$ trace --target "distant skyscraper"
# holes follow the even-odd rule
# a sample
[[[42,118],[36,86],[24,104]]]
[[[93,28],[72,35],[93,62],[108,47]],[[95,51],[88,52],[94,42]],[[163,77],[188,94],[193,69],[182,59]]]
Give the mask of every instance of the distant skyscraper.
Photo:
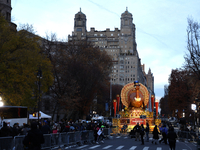
[[[117,27],[113,32],[108,28],[103,31],[98,31],[93,27],[87,32],[86,23],[87,19],[85,14],[81,10],[75,15],[74,22],[74,30],[71,35],[67,36],[69,41],[84,40],[92,42],[102,50],[104,50],[112,57],[113,65],[112,72],[110,75],[112,84],[117,84],[124,85],[128,83],[133,82],[136,80],[143,84],[147,87],[152,91],[154,91],[154,78],[152,74],[150,68],[147,75],[144,70],[144,65],[141,65],[141,61],[138,54],[136,41],[135,36],[135,25],[133,22],[132,14],[127,10],[121,14],[121,24],[120,31]]]

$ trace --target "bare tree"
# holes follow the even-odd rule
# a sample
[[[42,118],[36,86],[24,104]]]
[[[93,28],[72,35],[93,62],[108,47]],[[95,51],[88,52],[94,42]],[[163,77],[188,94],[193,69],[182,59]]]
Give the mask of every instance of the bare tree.
[[[188,18],[187,36],[187,52],[188,52],[184,57],[185,61],[184,68],[190,71],[191,72],[190,77],[190,83],[191,81],[194,85],[194,90],[195,88],[193,95],[194,97],[199,94],[200,84],[200,49],[199,45],[200,35],[200,24],[192,19],[193,18]]]

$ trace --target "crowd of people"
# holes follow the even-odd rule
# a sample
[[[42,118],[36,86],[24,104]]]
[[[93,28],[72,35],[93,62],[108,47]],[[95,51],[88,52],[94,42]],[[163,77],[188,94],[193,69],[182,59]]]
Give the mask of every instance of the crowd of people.
[[[177,135],[174,131],[174,129],[170,124],[167,128],[166,124],[161,124],[158,126],[156,125],[154,126],[152,134],[153,136],[152,144],[156,144],[164,142],[165,144],[169,144],[169,146],[171,150],[175,150],[176,144]],[[139,125],[139,123],[136,124],[138,125],[135,125],[131,133],[134,133],[135,137],[135,141],[139,140],[140,142],[140,139],[142,143],[140,144],[144,145],[144,137],[146,133],[146,142],[149,142],[149,132],[150,130],[149,125],[150,124],[146,123],[146,127],[145,129],[143,124]],[[162,137],[160,140],[159,135],[162,135]]]
[[[43,134],[59,133],[68,132],[72,132],[88,130],[92,130],[94,133],[94,135],[95,143],[99,144],[99,141],[103,142],[104,137],[103,133],[103,129],[106,128],[110,128],[110,125],[105,122],[101,121],[99,122],[95,121],[87,122],[70,122],[62,120],[63,121],[57,122],[51,122],[48,120],[44,120],[42,123],[32,122],[31,125],[25,124],[23,126],[19,126],[18,123],[16,123],[12,126],[14,127],[8,126],[9,125],[5,122],[3,122],[3,126],[0,131],[0,137],[6,137],[11,136],[14,138],[15,136],[24,135],[25,135],[24,142],[23,140],[24,145],[29,145],[30,148],[30,143],[34,143],[31,145],[32,147],[35,145],[37,149],[40,149],[42,144],[44,143],[44,139]],[[40,139],[38,140],[32,140],[34,139]]]
[[[51,122],[48,120],[44,120],[43,122],[38,124],[39,123],[33,122],[30,127],[28,124],[24,124],[21,128],[16,122],[12,127],[8,126],[6,122],[3,123],[3,126],[0,131],[0,137],[12,136],[25,135],[29,137],[24,139],[24,144],[25,144],[29,143],[27,141],[31,139],[33,136],[35,140],[35,138],[40,139],[40,144],[38,144],[38,148],[44,142],[43,135],[44,134],[57,133],[68,132],[72,132],[88,130],[93,130],[94,134],[95,143],[99,144],[99,141],[103,142],[104,137],[103,133],[103,129],[106,128],[110,128],[109,124],[102,122],[98,122],[98,123],[94,121],[88,122],[71,122],[65,121],[55,122]],[[157,126],[156,124],[155,126],[152,133],[153,134],[153,138],[152,143],[158,144],[164,142],[165,144],[169,144],[171,150],[175,150],[176,144],[176,140],[177,136],[175,132],[173,127],[169,125],[167,128],[166,124],[165,124]],[[144,137],[146,134],[146,142],[149,142],[149,132],[150,130],[149,125],[147,122],[145,129],[143,124],[139,125],[139,123],[137,123],[137,125],[133,128],[132,132],[133,131],[135,135],[135,141],[139,140],[140,141],[141,140],[143,146],[144,144]],[[127,124],[125,124],[122,129],[123,131],[127,128]],[[159,134],[162,135],[162,139],[160,141],[159,138]],[[32,134],[36,132],[36,135]]]
[[[94,130],[94,129],[96,126],[100,128],[101,128],[102,124],[105,128],[109,128],[111,126],[105,122],[98,122],[94,121],[88,122],[74,122],[62,121],[64,120],[57,122],[51,122],[48,120],[44,120],[41,124],[41,121],[38,126],[38,127],[41,131],[43,134],[58,133],[67,132],[71,132],[87,130]],[[0,137],[12,136],[25,135],[26,135],[31,128],[31,126],[27,124],[22,125],[24,126],[19,126],[18,122],[17,124],[16,122],[12,127],[10,126],[5,122],[3,122],[3,126],[0,131]]]

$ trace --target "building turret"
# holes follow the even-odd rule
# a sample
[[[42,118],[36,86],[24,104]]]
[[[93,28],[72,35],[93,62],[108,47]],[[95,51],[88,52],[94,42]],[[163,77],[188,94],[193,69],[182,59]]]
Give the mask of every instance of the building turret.
[[[12,9],[11,4],[11,0],[0,0],[0,14],[5,17],[5,18],[9,23],[10,27],[14,30],[16,30],[17,25],[11,22],[11,11]]]
[[[129,11],[128,13],[128,9],[127,7],[125,12],[121,14],[121,25],[120,36],[123,38],[120,38],[122,45],[119,46],[122,47],[123,47],[122,52],[122,53],[126,53],[137,54],[137,48],[136,48],[137,46],[135,38],[135,24],[133,24],[133,20],[132,15]],[[128,46],[124,47],[123,42]]]
[[[0,0],[0,11],[1,15],[3,15],[8,22],[11,22],[11,11],[12,9],[11,4],[11,0]]]
[[[155,92],[154,91],[154,78],[153,73],[152,73],[150,68],[149,68],[147,76],[146,74],[147,78],[147,87],[151,89],[151,91]]]
[[[86,26],[86,20],[87,22],[86,16],[85,14],[81,12],[81,7],[80,10],[76,15],[75,13],[74,24],[74,33],[80,41],[81,37],[82,36],[86,36],[86,31],[87,33]]]
[[[128,11],[127,7],[125,12],[121,14],[121,30],[128,31],[124,34],[132,33],[130,31],[132,30],[133,26],[132,20],[133,22],[132,14],[129,12]]]

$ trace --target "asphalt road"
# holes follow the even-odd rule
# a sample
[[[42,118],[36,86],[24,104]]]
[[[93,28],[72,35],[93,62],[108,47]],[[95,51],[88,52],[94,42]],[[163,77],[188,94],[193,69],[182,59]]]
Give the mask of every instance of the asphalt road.
[[[135,141],[135,139],[130,137],[126,135],[122,135],[120,136],[112,136],[108,139],[106,139],[105,138],[104,143],[96,144],[85,144],[81,146],[67,147],[64,149],[79,150],[93,150],[91,149],[100,150],[169,150],[169,145],[165,145],[164,143],[158,144],[160,143],[156,144],[158,145],[152,144],[152,135],[150,135],[150,141],[145,143],[144,145],[141,145],[141,141]],[[191,142],[182,142],[177,140],[176,145],[176,150],[197,150],[197,143]]]

